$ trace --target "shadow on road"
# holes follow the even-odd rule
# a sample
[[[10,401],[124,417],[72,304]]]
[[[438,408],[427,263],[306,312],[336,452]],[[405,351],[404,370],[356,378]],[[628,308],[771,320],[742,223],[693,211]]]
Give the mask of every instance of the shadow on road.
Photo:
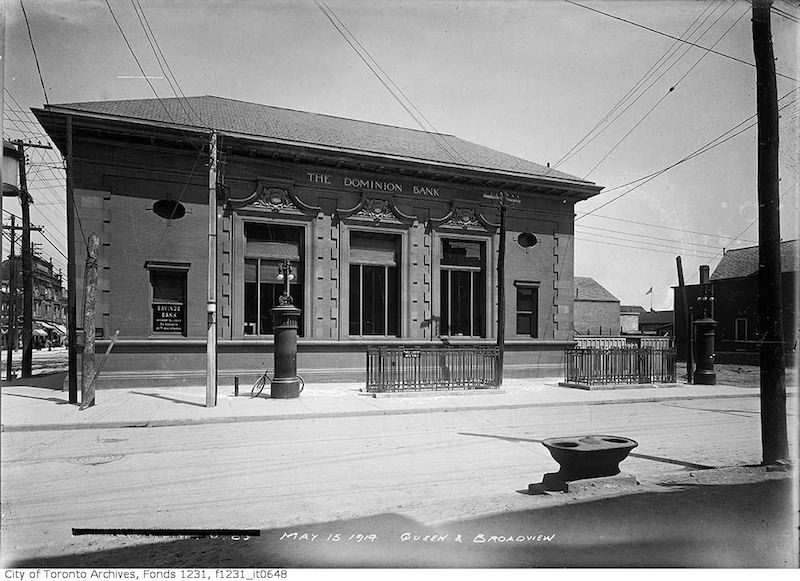
[[[678,460],[631,452],[628,456],[669,464],[677,465],[696,470],[701,470],[712,469],[715,467],[697,464]],[[508,441],[514,441],[542,443],[540,439],[522,438],[485,434],[463,432],[459,432],[459,435],[463,435],[498,439]]]
[[[39,559],[34,557],[15,562],[14,567],[265,567],[324,568],[353,567],[390,568],[613,567],[797,567],[795,514],[791,478],[746,484],[693,486],[580,501],[554,498],[554,505],[451,522],[432,529],[397,513],[263,530],[260,537],[247,540],[197,538],[124,546],[132,541],[118,537],[107,543],[118,547]],[[87,540],[87,547],[105,541],[95,537]],[[108,522],[112,526],[126,526],[119,522]]]

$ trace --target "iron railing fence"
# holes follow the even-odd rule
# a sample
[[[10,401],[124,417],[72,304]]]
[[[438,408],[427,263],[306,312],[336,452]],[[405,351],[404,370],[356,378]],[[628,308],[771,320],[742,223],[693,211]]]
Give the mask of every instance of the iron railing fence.
[[[565,382],[592,385],[627,383],[675,383],[677,374],[676,367],[676,350],[672,348],[660,349],[649,347],[614,347],[610,348],[584,348],[566,349],[565,360],[566,367]]]
[[[367,348],[366,391],[373,393],[430,390],[469,389],[490,389],[499,387],[499,348],[488,346],[443,346],[426,345],[422,346],[376,346]]]

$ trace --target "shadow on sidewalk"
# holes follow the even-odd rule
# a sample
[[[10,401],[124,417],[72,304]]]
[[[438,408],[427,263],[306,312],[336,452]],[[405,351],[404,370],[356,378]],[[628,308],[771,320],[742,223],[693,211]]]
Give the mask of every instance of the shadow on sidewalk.
[[[60,371],[56,372],[44,373],[27,378],[17,378],[10,380],[0,380],[0,387],[13,386],[37,387],[55,390],[62,391],[64,381],[67,375],[68,371]]]
[[[144,396],[151,397],[164,400],[169,401],[173,403],[189,405],[206,408],[205,404],[170,397],[159,394],[147,393],[135,391],[131,391],[132,394]]]
[[[125,538],[81,537],[75,553],[46,558],[29,558],[16,561],[13,567],[137,567],[145,563],[150,567],[352,567],[403,568],[602,567],[797,567],[796,529],[791,478],[744,484],[712,485],[665,489],[580,501],[555,498],[547,506],[462,520],[430,528],[399,514],[387,513],[355,519],[312,523],[260,531],[262,536],[248,540],[199,538],[124,546]],[[78,546],[91,547],[101,543],[114,548],[79,552]],[[109,526],[125,526],[109,515]],[[165,524],[154,515],[153,528]]]

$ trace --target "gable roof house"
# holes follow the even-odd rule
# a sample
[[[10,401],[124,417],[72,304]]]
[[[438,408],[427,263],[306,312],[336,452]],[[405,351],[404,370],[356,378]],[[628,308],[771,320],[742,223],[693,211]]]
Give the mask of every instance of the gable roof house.
[[[120,333],[97,386],[157,382],[161,385],[205,383],[209,282],[215,290],[219,381],[254,380],[272,362],[273,332],[270,311],[284,287],[275,279],[282,262],[288,259],[296,276],[290,286],[294,303],[300,310],[297,369],[308,381],[363,380],[367,345],[450,341],[480,345],[496,341],[499,226],[498,198],[505,194],[520,200],[507,221],[507,246],[513,247],[522,233],[533,232],[539,243],[520,252],[506,252],[505,375],[557,374],[564,347],[572,344],[574,204],[601,192],[595,183],[453,136],[209,96],[200,97],[50,104],[33,112],[68,160],[73,195],[68,196],[69,278],[73,311],[80,314],[85,238],[93,231],[100,236],[96,327],[97,349],[102,351],[117,328]],[[209,189],[211,131],[217,136],[217,181]],[[216,269],[209,257],[209,224],[216,225]]]
[[[618,335],[620,331],[620,301],[594,279],[587,277],[575,277],[574,288],[574,330],[577,335]]]
[[[757,364],[759,347],[758,280],[759,250],[758,245],[726,251],[708,280],[714,296],[712,317],[718,322],[715,332],[716,361],[746,364]],[[790,240],[781,242],[781,268],[783,331],[787,358],[795,353],[798,334],[796,315],[796,283],[800,240]],[[679,298],[679,288],[675,286],[675,328],[678,356],[685,358],[687,352],[686,331],[683,306]],[[696,301],[702,294],[703,284],[686,285],[687,300],[692,317],[696,319],[701,313]]]

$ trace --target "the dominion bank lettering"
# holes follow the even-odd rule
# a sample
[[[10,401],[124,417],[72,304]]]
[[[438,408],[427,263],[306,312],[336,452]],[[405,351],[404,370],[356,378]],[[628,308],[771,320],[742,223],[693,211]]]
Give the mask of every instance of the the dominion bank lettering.
[[[344,175],[342,184],[346,188],[364,189],[378,191],[404,193],[404,184],[394,182],[345,176]],[[333,176],[323,173],[307,172],[308,181],[314,184],[327,185],[334,185],[334,181],[332,177],[338,179],[338,176]],[[425,186],[411,185],[409,193],[416,195],[439,197],[439,192],[438,188]]]

